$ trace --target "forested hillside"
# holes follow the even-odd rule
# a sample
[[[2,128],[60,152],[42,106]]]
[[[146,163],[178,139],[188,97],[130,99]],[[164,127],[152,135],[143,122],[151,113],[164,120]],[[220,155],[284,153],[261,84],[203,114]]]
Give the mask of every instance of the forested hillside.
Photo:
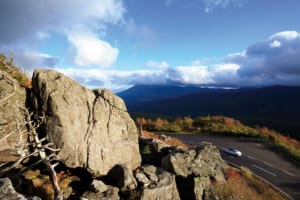
[[[144,89],[139,89],[144,92],[139,95],[135,93],[136,99],[128,98],[121,95],[124,99],[127,105],[129,112],[134,116],[138,113],[168,116],[189,116],[193,117],[197,116],[216,115],[223,115],[236,118],[250,125],[257,125],[270,127],[287,135],[300,139],[298,131],[300,128],[299,120],[300,116],[300,87],[274,86],[273,87],[253,88],[229,89],[219,89],[199,88],[199,90],[189,94],[183,95],[181,93],[177,96],[162,98],[165,95],[157,94],[161,99],[154,100],[145,102],[137,101],[137,98],[143,98],[146,93],[149,96],[154,96],[154,90],[149,91],[146,86]],[[156,86],[159,91],[166,86]]]

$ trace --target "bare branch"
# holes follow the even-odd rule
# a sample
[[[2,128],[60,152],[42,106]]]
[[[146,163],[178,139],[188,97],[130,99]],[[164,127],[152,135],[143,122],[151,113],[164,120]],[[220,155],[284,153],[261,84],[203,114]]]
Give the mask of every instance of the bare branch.
[[[16,120],[16,129],[8,134],[3,138],[1,138],[0,142],[16,132],[18,133],[19,137],[18,143],[15,146],[20,156],[18,160],[6,167],[7,163],[0,166],[0,168],[4,167],[4,169],[0,170],[0,173],[4,173],[10,170],[16,168],[20,164],[21,164],[23,160],[32,156],[38,156],[39,160],[31,165],[23,169],[15,175],[19,175],[25,172],[25,171],[42,162],[51,176],[51,178],[55,192],[55,199],[59,200],[63,199],[58,183],[58,178],[56,173],[55,168],[59,163],[58,161],[60,161],[55,153],[56,152],[60,151],[60,149],[53,148],[54,144],[47,142],[47,137],[40,139],[36,130],[43,123],[43,118],[39,118],[36,123],[31,119],[34,113],[29,113],[28,109],[23,109],[25,116],[25,121],[23,125],[27,127],[27,131],[24,131],[18,120]],[[23,137],[26,133],[28,138],[29,136],[29,140],[24,145]],[[32,153],[28,151],[29,147],[33,148]],[[51,153],[47,156],[47,151]]]

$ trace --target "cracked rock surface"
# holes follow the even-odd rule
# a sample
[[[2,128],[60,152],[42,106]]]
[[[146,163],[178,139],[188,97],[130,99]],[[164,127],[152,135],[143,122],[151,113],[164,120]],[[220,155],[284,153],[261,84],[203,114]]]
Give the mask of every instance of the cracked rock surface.
[[[45,116],[45,122],[42,128],[50,142],[54,143],[56,147],[61,149],[58,155],[68,167],[82,167],[89,170],[93,174],[97,176],[105,175],[111,168],[117,164],[125,164],[133,170],[139,166],[141,161],[138,145],[138,132],[133,120],[130,118],[123,100],[108,90],[103,89],[91,90],[82,86],[78,83],[58,72],[51,70],[44,70],[38,69],[34,71],[32,82],[33,89],[31,97],[36,116]]]
[[[13,156],[18,154],[17,150],[22,149],[26,142],[26,135],[19,135],[17,130],[19,127],[20,131],[26,129],[22,125],[24,120],[24,116],[21,110],[26,108],[25,104],[26,98],[26,92],[25,88],[19,86],[19,83],[14,79],[7,73],[1,70],[0,71],[0,137],[1,141],[0,150],[0,156],[2,161],[8,161],[6,162],[17,160]]]

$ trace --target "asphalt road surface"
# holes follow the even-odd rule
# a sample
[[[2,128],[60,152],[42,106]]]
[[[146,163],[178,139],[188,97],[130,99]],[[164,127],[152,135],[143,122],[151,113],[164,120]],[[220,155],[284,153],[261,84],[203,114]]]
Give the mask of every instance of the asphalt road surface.
[[[199,145],[203,144],[203,142],[209,142],[215,144],[220,150],[223,159],[238,166],[244,166],[250,169],[252,172],[268,181],[290,196],[291,199],[300,200],[300,167],[292,163],[286,159],[282,156],[272,151],[262,144],[262,143],[252,139],[239,138],[222,136],[203,135],[175,134],[171,134],[170,136],[178,138],[185,142],[185,143]],[[225,149],[229,147],[233,147],[241,151],[243,156],[237,157],[229,155],[223,152],[224,148]]]

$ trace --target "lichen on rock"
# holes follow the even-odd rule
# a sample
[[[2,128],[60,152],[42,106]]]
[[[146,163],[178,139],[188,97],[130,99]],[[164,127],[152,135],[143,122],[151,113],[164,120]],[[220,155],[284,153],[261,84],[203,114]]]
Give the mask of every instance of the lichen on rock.
[[[65,163],[68,167],[82,167],[87,169],[93,174],[97,176],[104,175],[116,164],[126,164],[132,169],[137,168],[140,164],[141,160],[138,145],[138,133],[135,125],[133,121],[126,110],[123,100],[109,91],[104,89],[91,90],[82,86],[78,83],[58,72],[51,70],[43,70],[39,69],[34,71],[32,81],[33,92],[32,93],[32,100],[36,114],[45,117],[44,131],[48,137],[49,141],[55,143],[56,147],[61,149],[58,155]]]

